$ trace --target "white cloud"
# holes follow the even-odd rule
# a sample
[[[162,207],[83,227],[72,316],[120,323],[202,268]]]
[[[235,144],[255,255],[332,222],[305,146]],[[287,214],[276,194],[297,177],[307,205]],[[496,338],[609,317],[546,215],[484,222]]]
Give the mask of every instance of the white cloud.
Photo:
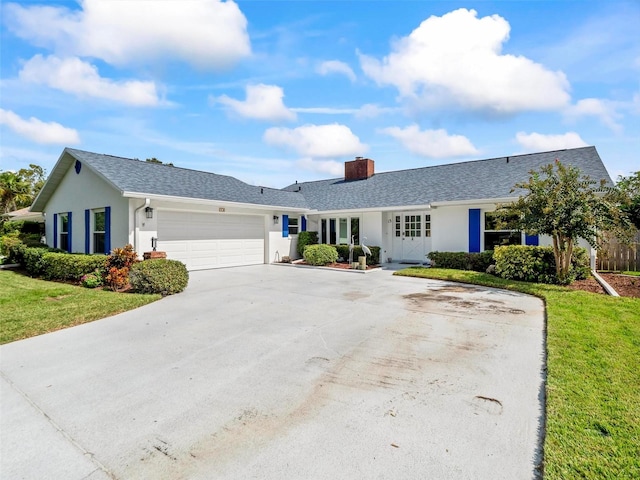
[[[281,87],[273,85],[258,84],[246,86],[246,100],[244,101],[233,99],[225,95],[213,99],[214,101],[225,105],[234,112],[243,117],[262,120],[278,121],[283,120],[296,120],[296,114],[285,106],[283,102],[284,93]]]
[[[19,36],[39,46],[53,49],[64,56],[87,56],[101,59],[113,65],[146,64],[160,60],[177,59],[202,68],[219,68],[228,67],[251,53],[250,41],[247,31],[247,20],[234,1],[204,0],[195,1],[169,0],[154,2],[143,0],[114,1],[94,0],[82,0],[80,10],[72,10],[65,7],[6,5],[6,17],[11,29]]]
[[[467,137],[460,135],[450,135],[443,129],[421,131],[418,125],[414,124],[404,128],[396,127],[390,127],[379,130],[380,132],[391,136],[402,143],[404,147],[410,151],[419,155],[431,158],[444,158],[477,154],[478,150],[473,145]]]
[[[503,43],[509,39],[510,26],[505,19],[497,15],[479,18],[474,10],[459,9],[439,17],[431,16],[409,35],[394,42],[391,53],[381,60],[359,53],[363,72],[381,85],[391,85],[399,89],[400,97],[430,107],[456,104],[465,109],[501,114],[509,114],[529,110],[552,110],[564,107],[569,101],[569,84],[563,72],[553,72],[525,57],[501,53]]]
[[[361,143],[359,139],[347,126],[339,124],[316,125],[310,124],[291,129],[279,127],[268,128],[265,132],[263,138],[266,143],[270,145],[287,148],[305,157],[318,158],[332,158],[362,154],[368,150],[368,146]]]
[[[45,58],[38,54],[25,63],[19,75],[21,81],[41,84],[83,97],[101,98],[121,103],[137,106],[155,106],[161,103],[158,97],[155,83],[131,80],[117,82],[100,77],[96,67],[77,58],[66,58],[62,59],[52,55]]]
[[[314,160],[310,158],[303,158],[296,162],[296,165],[304,169],[319,173],[332,175],[333,176],[341,176],[344,172],[344,164],[333,160]]]
[[[568,132],[564,134],[559,134],[555,135],[551,134],[547,134],[518,132],[516,135],[516,140],[526,151],[550,151],[571,148],[583,147],[588,145],[576,132]]]
[[[335,73],[345,75],[352,82],[356,82],[356,76],[354,72],[351,67],[347,64],[341,61],[335,60],[328,61],[324,61],[317,67],[316,71],[322,75],[326,75]]]
[[[80,143],[80,139],[78,133],[75,129],[67,128],[56,122],[44,122],[36,118],[32,117],[26,120],[11,111],[0,109],[0,124],[5,125],[16,133],[31,140],[41,144],[60,144],[67,145]]]
[[[599,118],[601,122],[615,132],[621,132],[622,126],[615,120],[621,116],[617,113],[613,102],[592,98],[587,98],[579,101],[574,105],[567,107],[564,112],[565,116],[569,119],[574,120],[581,117],[595,117]]]

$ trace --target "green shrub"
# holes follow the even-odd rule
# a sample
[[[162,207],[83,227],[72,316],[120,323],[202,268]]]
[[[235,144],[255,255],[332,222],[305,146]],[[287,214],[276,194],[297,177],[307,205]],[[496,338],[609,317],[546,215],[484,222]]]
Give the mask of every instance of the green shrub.
[[[338,252],[334,246],[323,244],[316,245],[308,245],[304,251],[304,259],[308,264],[315,265],[324,265],[336,262],[338,258]]]
[[[88,288],[96,288],[103,285],[103,279],[102,272],[97,268],[94,272],[84,275],[80,278],[80,282],[83,287]]]
[[[427,256],[434,264],[437,268],[443,268],[463,270],[469,270],[481,272],[486,272],[487,268],[493,263],[493,251],[489,250],[482,252],[440,252],[436,251],[430,252]]]
[[[83,275],[93,272],[97,269],[103,268],[105,259],[104,255],[90,255],[48,252],[43,255],[41,260],[43,269],[42,276],[48,280],[71,280],[78,281]]]
[[[183,263],[176,260],[160,259],[153,259],[137,263],[131,266],[129,274],[130,281],[134,290],[140,293],[158,293],[164,296],[182,292],[187,287],[189,275],[186,267]]]
[[[318,236],[317,232],[313,231],[304,231],[298,233],[297,246],[297,251],[300,257],[304,257],[304,250],[307,245],[318,244]]]
[[[379,264],[380,247],[376,246],[368,246],[371,252],[371,255],[367,255],[367,265],[375,265]],[[345,261],[348,261],[349,257],[349,245],[343,244],[334,245],[338,253],[339,258],[341,258]],[[363,256],[365,255],[362,249],[361,245],[355,245],[353,253],[353,262],[357,261],[359,256]]]
[[[26,271],[33,277],[42,276],[44,272],[45,265],[42,258],[50,249],[44,245],[37,247],[29,247],[24,249],[23,254],[23,259],[22,264]]]
[[[495,273],[502,278],[516,280],[539,283],[555,284],[559,283],[556,273],[554,256],[552,247],[542,247],[513,245],[496,247],[494,258],[496,262]],[[587,278],[590,272],[588,252],[582,248],[575,248],[572,260],[572,264],[567,281],[570,283],[575,280]]]
[[[9,263],[17,263],[22,264],[22,257],[23,251],[26,247],[20,239],[18,232],[11,232],[13,233],[8,233],[0,237],[0,255],[7,255]]]

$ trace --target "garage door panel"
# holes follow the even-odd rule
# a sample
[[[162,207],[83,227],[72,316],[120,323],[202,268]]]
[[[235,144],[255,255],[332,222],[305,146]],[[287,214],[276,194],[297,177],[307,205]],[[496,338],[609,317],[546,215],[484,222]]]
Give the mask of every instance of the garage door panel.
[[[158,249],[168,252],[166,257],[182,261],[189,270],[207,269],[228,266],[250,265],[264,263],[264,217],[253,215],[231,215],[209,214],[197,212],[182,212],[160,211],[158,222]]]

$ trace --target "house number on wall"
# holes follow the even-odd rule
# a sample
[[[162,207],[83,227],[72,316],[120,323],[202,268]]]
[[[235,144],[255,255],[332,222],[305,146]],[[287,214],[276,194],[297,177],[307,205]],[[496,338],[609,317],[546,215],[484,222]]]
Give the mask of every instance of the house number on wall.
[[[225,208],[223,207],[219,207],[219,212],[223,213],[224,211],[225,213]]]

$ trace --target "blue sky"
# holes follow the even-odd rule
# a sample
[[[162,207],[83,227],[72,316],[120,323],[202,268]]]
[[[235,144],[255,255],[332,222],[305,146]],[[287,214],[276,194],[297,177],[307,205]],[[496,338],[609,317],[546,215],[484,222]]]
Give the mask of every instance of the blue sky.
[[[252,184],[282,187],[294,182],[342,176],[343,162],[359,155],[375,159],[377,172],[595,144],[612,178],[640,170],[640,3],[608,1],[265,1],[167,0],[86,0],[78,2],[2,2],[0,130],[0,170],[15,170],[36,162],[50,172],[65,146],[138,159],[153,157],[183,167],[231,175]]]

